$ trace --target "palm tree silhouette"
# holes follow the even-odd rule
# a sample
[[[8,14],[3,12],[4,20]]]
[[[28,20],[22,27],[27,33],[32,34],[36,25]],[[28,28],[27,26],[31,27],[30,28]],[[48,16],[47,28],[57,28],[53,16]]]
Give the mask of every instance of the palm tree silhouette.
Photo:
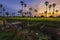
[[[46,17],[47,15],[47,7],[49,3],[48,1],[45,1],[46,9]]]
[[[15,12],[12,12],[12,16],[15,16]]]
[[[0,3],[1,12],[0,13],[2,13],[2,9],[3,5],[1,4]]]
[[[51,13],[51,10],[50,12],[52,5],[49,5],[49,13]]]
[[[3,11],[5,11],[5,8],[3,8]]]
[[[44,11],[45,15],[47,12],[48,11]],[[47,16],[46,14],[45,16]]]
[[[34,11],[37,12],[38,12],[36,8]]]
[[[0,8],[4,5],[0,4]]]
[[[30,14],[29,13],[29,11],[27,11],[26,14],[29,14],[29,15],[26,16],[29,17]]]
[[[38,9],[33,10],[35,11],[35,13],[39,12],[36,10]],[[36,16],[36,15],[35,14],[35,16]]]
[[[4,28],[6,26],[5,23],[5,19],[3,14],[3,24]],[[0,13],[2,13],[2,10],[3,6],[4,5],[0,4],[1,12]]]
[[[27,6],[27,4],[24,4],[25,9]]]
[[[3,8],[3,15],[4,17],[5,9],[5,8]]]
[[[56,10],[56,15],[57,17],[58,10]]]
[[[25,16],[26,14],[26,10],[27,4],[24,4],[25,10]]]
[[[32,15],[31,10],[32,12],[32,8],[29,8],[30,12],[29,13],[31,18]]]
[[[7,18],[9,14],[7,11],[6,14]]]
[[[53,16],[54,14],[56,4],[54,3],[52,4],[53,8]]]
[[[22,15],[22,10],[19,10],[18,13],[18,15],[22,16],[21,13]]]
[[[51,9],[52,5],[50,3],[49,8],[49,13],[51,17]]]
[[[22,10],[23,11],[24,3],[23,1],[20,1],[22,8]],[[23,12],[22,13],[22,17],[23,16]]]

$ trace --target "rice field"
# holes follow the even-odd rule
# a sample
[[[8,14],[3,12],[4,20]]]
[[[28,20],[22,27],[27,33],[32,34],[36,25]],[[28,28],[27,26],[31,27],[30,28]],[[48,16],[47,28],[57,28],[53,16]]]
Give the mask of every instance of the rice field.
[[[53,27],[58,28],[59,27],[60,29],[60,18],[27,18],[15,17],[9,17],[5,19],[9,22],[10,21],[14,22],[15,21],[25,21],[26,23],[26,21],[31,23],[31,27],[37,27],[43,24],[44,25],[46,25],[48,27]],[[0,32],[0,40],[9,40],[13,39],[13,32]],[[3,21],[1,19],[0,21],[0,25],[2,25]],[[38,24],[37,25],[37,23],[38,23]]]
[[[52,27],[60,27],[60,18],[23,18],[15,17],[13,18],[12,16],[11,18],[7,18],[7,21],[24,21],[31,22],[31,23],[36,25],[36,23],[38,23],[46,25]]]
[[[35,21],[43,20],[54,21],[60,21],[60,18],[27,18],[15,17],[9,17],[6,19],[13,20],[30,20],[34,21],[37,20]]]

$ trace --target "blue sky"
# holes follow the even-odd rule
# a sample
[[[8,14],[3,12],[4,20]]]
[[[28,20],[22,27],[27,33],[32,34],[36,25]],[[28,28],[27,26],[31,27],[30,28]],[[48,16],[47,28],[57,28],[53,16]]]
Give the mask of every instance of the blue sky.
[[[21,6],[19,2],[22,0],[19,0],[0,0],[0,3],[3,4],[3,5],[6,9],[7,11],[12,12],[17,12],[20,8],[21,10]],[[45,10],[45,6],[44,3],[46,0],[28,0],[23,0],[26,4],[30,7],[30,6],[37,9],[42,12]],[[56,3],[57,4],[56,9],[60,10],[60,0],[51,0],[47,0],[48,1],[51,3],[49,4]]]

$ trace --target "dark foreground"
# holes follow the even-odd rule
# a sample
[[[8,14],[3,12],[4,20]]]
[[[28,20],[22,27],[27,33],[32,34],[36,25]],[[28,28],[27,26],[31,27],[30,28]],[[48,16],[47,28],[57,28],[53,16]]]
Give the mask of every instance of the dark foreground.
[[[4,19],[6,20],[6,24],[4,25],[5,26],[1,25],[0,30],[0,40],[60,40],[60,18],[6,18],[8,19]]]

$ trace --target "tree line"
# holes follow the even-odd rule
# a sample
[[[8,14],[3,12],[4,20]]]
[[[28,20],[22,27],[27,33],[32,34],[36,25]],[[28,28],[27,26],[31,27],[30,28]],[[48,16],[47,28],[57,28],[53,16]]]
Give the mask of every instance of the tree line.
[[[27,17],[32,17],[33,16],[33,12],[32,11],[34,11],[35,12],[35,14],[37,14],[38,11],[38,9],[34,9],[31,7],[28,8],[29,10],[28,11],[26,9],[27,8],[27,4],[24,1],[20,1],[20,3],[22,8],[18,11],[18,15],[22,17],[26,17],[27,14],[29,15]],[[56,11],[56,16],[59,11],[59,10],[55,10],[55,7],[56,7],[56,3],[53,3],[53,4],[49,4],[49,1],[46,1],[44,3],[46,7],[46,10],[44,11],[44,13],[47,18],[47,15],[48,15],[48,8],[49,8],[49,14],[52,14],[52,15],[50,15],[50,17],[53,17]],[[1,13],[3,14],[2,16],[6,15],[6,16],[9,16],[10,14],[9,12],[6,11],[6,9],[3,6],[2,4],[0,4],[0,10],[1,10],[0,15]],[[15,12],[12,12],[12,16],[15,16],[16,13]],[[53,12],[51,12],[51,8],[52,8]],[[34,17],[38,17],[36,15],[34,15]],[[41,17],[44,17],[44,15],[41,15]],[[26,11],[24,12],[24,10]],[[53,8],[52,7],[53,7]],[[24,8],[24,9],[23,9]],[[24,15],[25,14],[25,15]]]

